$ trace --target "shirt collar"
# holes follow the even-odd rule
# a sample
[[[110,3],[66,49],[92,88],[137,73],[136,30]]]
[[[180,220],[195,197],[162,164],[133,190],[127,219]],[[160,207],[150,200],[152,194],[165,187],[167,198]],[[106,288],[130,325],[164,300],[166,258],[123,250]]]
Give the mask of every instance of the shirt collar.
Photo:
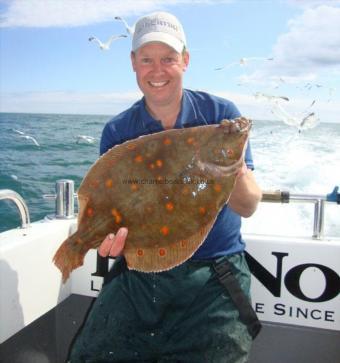
[[[175,124],[175,128],[184,128],[194,126],[198,123],[198,119],[196,110],[194,104],[194,100],[193,100],[189,91],[184,89],[183,92],[181,110],[179,114]]]
[[[181,110],[177,118],[174,128],[182,128],[191,127],[199,124],[198,119],[197,112],[194,105],[194,101],[189,91],[184,88],[182,100]],[[153,132],[159,131],[163,130],[161,123],[150,115],[146,109],[145,98],[143,97],[140,101],[140,114],[143,128]]]
[[[159,131],[163,130],[161,123],[153,118],[146,109],[145,98],[143,97],[140,101],[140,117],[143,129],[145,129],[152,132]]]

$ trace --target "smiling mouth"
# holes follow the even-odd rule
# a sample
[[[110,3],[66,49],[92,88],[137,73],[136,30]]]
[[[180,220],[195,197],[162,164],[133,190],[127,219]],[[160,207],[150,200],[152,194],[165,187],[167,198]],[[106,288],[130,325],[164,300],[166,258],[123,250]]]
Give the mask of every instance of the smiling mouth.
[[[169,83],[169,81],[157,82],[152,82],[150,81],[148,82],[150,86],[155,88],[159,88],[163,87]]]

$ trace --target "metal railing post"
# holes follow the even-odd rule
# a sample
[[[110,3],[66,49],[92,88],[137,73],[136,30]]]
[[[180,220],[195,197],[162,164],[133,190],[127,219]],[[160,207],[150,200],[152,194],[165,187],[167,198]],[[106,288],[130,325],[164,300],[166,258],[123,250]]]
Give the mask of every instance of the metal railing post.
[[[71,180],[63,179],[57,181],[55,186],[56,190],[56,207],[55,214],[56,218],[65,219],[74,218],[74,182]]]
[[[28,208],[24,200],[19,194],[12,190],[6,189],[2,189],[4,190],[0,190],[0,200],[10,200],[14,202],[18,209],[20,214],[21,220],[21,228],[28,228],[30,225],[30,217]]]

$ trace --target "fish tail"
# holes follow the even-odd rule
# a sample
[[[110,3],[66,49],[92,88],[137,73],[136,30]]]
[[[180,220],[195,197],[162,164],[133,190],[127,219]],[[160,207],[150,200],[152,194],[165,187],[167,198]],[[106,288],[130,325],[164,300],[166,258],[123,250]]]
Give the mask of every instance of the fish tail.
[[[62,273],[62,280],[64,284],[68,278],[72,271],[78,267],[83,265],[85,253],[81,253],[81,251],[74,241],[73,235],[71,237],[64,241],[55,254],[53,258],[54,263]]]

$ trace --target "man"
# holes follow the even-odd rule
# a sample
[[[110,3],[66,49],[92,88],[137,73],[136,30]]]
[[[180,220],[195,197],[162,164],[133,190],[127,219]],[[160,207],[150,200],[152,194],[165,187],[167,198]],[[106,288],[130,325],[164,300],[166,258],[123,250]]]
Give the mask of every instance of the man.
[[[242,308],[234,303],[232,293],[220,282],[216,267],[217,263],[223,266],[228,264],[240,286],[239,292],[249,297],[250,274],[243,254],[244,244],[240,233],[241,217],[248,217],[253,214],[261,197],[261,192],[254,179],[251,152],[248,145],[243,165],[238,172],[236,184],[228,203],[221,211],[212,229],[201,247],[188,261],[168,271],[159,273],[144,273],[128,270],[121,256],[117,259],[111,272],[111,280],[106,282],[92,309],[85,325],[74,345],[71,354],[70,362],[190,362],[195,363],[220,362],[237,363],[246,362],[251,344],[251,337],[248,331]],[[117,144],[139,136],[174,128],[191,127],[208,124],[219,123],[223,118],[232,119],[241,115],[234,104],[226,100],[201,92],[195,92],[183,89],[183,76],[190,62],[183,29],[178,19],[169,13],[159,12],[142,17],[136,24],[132,43],[131,62],[140,89],[145,96],[130,108],[113,118],[104,128],[101,141],[101,154]],[[123,227],[115,235],[110,234],[97,250],[101,256],[120,256],[129,230]]]

